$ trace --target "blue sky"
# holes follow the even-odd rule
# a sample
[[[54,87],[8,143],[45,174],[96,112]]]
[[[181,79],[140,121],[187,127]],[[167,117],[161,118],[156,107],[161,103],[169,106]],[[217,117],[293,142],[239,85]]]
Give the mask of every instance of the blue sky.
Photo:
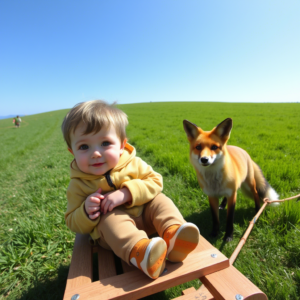
[[[114,0],[107,1],[93,0],[51,0],[45,1],[31,0],[21,1],[0,1],[0,116],[15,114],[32,114],[72,107],[79,102],[95,99],[101,99],[111,102],[116,101],[120,104],[156,101],[214,101],[237,102],[300,102],[300,1],[252,0],[245,1],[167,0],[138,0],[134,1]]]

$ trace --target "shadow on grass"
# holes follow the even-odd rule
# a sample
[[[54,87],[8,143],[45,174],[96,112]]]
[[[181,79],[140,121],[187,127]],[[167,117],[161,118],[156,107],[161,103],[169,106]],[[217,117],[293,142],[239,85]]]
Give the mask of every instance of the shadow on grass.
[[[201,235],[207,240],[214,246],[216,247],[217,241],[222,240],[225,234],[226,226],[226,221],[227,209],[219,210],[220,230],[219,234],[215,237],[210,236],[212,228],[212,220],[210,208],[209,208],[199,213],[193,213],[184,219],[189,222],[196,224],[200,230]],[[245,221],[250,222],[256,214],[254,207],[249,207],[245,208],[239,208],[235,210],[234,222],[234,226],[238,225],[240,227],[245,227]],[[224,241],[219,248],[221,252],[224,247],[226,243]],[[246,230],[248,226],[244,229]]]
[[[33,284],[34,286],[23,292],[21,296],[16,299],[23,300],[42,300],[40,299],[47,300],[59,300],[63,299],[64,292],[69,269],[69,266],[60,266],[57,271],[57,276],[55,279],[51,279],[43,281],[39,281],[39,278],[36,278],[36,280]]]

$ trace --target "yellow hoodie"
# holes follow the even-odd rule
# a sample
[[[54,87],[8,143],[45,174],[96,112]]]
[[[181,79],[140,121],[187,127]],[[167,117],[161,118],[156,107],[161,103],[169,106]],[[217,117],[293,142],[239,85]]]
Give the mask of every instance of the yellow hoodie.
[[[70,175],[71,179],[67,191],[67,210],[65,214],[66,225],[74,232],[84,234],[89,233],[94,240],[100,237],[96,228],[100,220],[101,214],[97,219],[93,220],[89,219],[85,212],[84,206],[86,198],[101,188],[102,194],[125,187],[127,187],[131,193],[133,202],[117,207],[124,210],[129,214],[136,217],[142,214],[144,204],[150,201],[158,194],[162,191],[163,184],[161,175],[153,171],[152,167],[136,156],[136,152],[134,147],[126,143],[124,151],[116,167],[110,171],[109,175],[94,175],[85,173],[80,171],[75,160],[72,161],[70,167]]]

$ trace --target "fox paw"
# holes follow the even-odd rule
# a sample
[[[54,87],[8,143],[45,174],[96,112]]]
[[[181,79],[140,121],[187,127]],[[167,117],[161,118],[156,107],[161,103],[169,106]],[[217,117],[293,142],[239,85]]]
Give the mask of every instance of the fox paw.
[[[227,242],[231,242],[233,239],[233,237],[231,236],[224,236],[224,239],[223,239],[227,244]]]

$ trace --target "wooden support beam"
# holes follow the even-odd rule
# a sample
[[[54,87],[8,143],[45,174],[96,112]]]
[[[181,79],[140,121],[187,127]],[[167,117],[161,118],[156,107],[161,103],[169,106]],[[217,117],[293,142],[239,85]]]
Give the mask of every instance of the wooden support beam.
[[[196,292],[175,298],[177,300],[194,300],[199,299],[204,300],[226,300],[231,299],[235,300],[240,299],[247,300],[268,300],[267,296],[260,290],[256,286],[234,267],[230,265],[230,267],[211,274],[205,276],[200,278],[203,284]],[[241,296],[239,299],[239,294]]]

